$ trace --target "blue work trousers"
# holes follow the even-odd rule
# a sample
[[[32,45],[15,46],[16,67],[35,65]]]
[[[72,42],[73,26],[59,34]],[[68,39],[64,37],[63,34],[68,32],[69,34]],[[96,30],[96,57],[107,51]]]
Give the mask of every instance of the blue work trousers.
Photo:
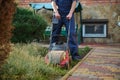
[[[65,27],[68,34],[69,26],[70,24],[70,32],[68,45],[69,45],[70,52],[72,57],[76,56],[78,53],[78,45],[76,32],[75,25],[74,14],[70,20],[66,19],[66,16],[61,16],[61,19],[59,19],[58,24],[54,24],[53,27],[52,39],[52,43],[57,42],[59,38],[57,37],[60,37],[56,35],[60,35],[62,26],[65,25]],[[68,36],[67,35],[67,37],[68,37]]]

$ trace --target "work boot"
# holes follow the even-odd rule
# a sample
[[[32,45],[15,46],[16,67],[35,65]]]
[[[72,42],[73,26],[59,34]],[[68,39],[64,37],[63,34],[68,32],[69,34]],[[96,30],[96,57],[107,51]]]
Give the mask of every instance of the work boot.
[[[72,60],[75,61],[80,61],[78,60],[82,59],[79,55],[77,56],[72,57]]]

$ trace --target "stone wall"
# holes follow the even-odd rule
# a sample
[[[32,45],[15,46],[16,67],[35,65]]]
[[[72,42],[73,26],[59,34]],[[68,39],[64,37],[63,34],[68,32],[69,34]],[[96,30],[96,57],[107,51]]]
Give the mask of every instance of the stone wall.
[[[111,43],[120,42],[120,28],[117,24],[118,16],[120,16],[120,4],[115,4],[117,5],[111,4],[104,4],[106,5],[100,4],[96,4],[98,5],[83,5],[83,9],[82,14],[83,19],[108,19],[108,31],[107,38],[83,38],[83,41],[86,43]]]
[[[88,43],[116,43],[120,42],[120,27],[117,26],[118,15],[119,17],[120,15],[120,0],[79,0],[82,5],[83,8],[82,13],[82,18],[85,19],[108,19],[108,30],[107,37],[105,38],[83,38],[83,42]],[[18,5],[18,6],[28,8],[30,8],[29,3],[32,2],[49,2],[52,0],[16,0],[16,1]],[[39,11],[38,10],[38,14],[39,14],[45,17],[49,24],[51,24],[52,11],[51,13],[51,11],[47,11],[43,9]],[[76,22],[79,23],[79,17],[77,16],[81,16],[78,14],[80,13],[76,14]],[[80,24],[79,25],[80,27]]]

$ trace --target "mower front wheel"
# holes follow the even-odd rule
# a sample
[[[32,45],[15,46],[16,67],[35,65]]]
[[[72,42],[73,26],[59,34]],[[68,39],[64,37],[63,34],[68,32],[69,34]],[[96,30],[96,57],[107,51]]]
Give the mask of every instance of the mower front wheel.
[[[71,68],[70,67],[70,66],[69,62],[66,62],[65,67],[67,69]]]

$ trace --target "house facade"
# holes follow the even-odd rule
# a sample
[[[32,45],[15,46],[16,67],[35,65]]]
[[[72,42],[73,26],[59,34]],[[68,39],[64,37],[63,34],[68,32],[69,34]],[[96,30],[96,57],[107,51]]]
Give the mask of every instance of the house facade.
[[[76,18],[76,22],[78,23],[79,27],[78,29],[81,29],[79,30],[81,34],[78,36],[81,40],[80,41],[84,43],[120,43],[120,24],[119,26],[120,22],[120,0],[79,0],[82,6],[82,11],[81,15],[82,21],[80,21],[79,16],[80,18],[80,14],[75,14]],[[33,2],[36,3],[47,3],[52,1],[50,0],[16,0],[16,2],[18,5],[18,6],[22,7],[26,7],[30,8],[29,3]],[[81,22],[83,23],[80,23]]]

